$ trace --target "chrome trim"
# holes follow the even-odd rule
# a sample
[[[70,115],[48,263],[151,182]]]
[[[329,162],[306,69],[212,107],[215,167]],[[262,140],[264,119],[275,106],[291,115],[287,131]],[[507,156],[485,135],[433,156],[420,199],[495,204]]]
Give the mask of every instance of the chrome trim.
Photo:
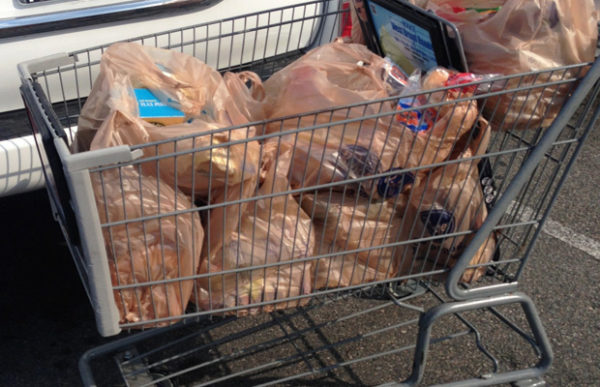
[[[122,3],[71,10],[58,11],[34,15],[0,19],[0,38],[12,37],[71,28],[116,21],[161,13],[168,9],[176,10],[185,7],[206,7],[212,5],[222,0],[136,0]]]

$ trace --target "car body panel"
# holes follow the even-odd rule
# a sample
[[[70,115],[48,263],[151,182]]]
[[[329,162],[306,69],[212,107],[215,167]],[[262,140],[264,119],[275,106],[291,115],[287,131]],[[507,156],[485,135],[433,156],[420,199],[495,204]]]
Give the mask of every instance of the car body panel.
[[[0,38],[0,54],[3,58],[0,64],[0,197],[19,193],[43,187],[44,181],[34,140],[28,128],[14,128],[14,120],[2,120],[1,113],[23,109],[23,103],[19,93],[20,80],[17,68],[19,63],[58,53],[72,52],[105,45],[112,42],[131,39],[141,36],[150,36],[160,32],[180,29],[185,27],[232,17],[300,3],[298,0],[260,0],[244,1],[223,0],[209,2],[208,7],[170,8],[159,14],[145,17],[133,17],[127,20],[113,21],[111,17],[107,17],[105,22],[76,27],[4,38]],[[63,1],[50,0],[40,4],[22,5],[17,1],[0,0],[0,24],[3,19],[22,17],[35,14],[48,13],[79,7],[89,7],[90,2],[77,0]],[[115,4],[114,0],[94,1],[95,7],[107,4]],[[2,137],[2,133],[15,133],[21,133],[16,138],[12,135]],[[59,100],[66,100],[61,96],[54,96]],[[69,90],[62,91],[68,98]],[[168,41],[160,44],[168,47]]]

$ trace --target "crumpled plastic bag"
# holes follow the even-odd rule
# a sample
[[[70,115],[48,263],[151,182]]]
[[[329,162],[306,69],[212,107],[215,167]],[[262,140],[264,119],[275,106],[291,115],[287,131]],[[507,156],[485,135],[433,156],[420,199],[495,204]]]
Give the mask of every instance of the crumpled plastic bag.
[[[594,61],[598,34],[597,26],[598,16],[593,0],[506,0],[495,14],[487,15],[472,11],[456,13],[452,7],[464,5],[465,0],[429,0],[425,7],[456,24],[460,32],[470,72],[481,74],[495,73],[512,74],[540,71],[546,69]],[[484,108],[487,115],[493,115],[492,122],[497,130],[534,128],[551,124],[574,85],[569,83],[563,85],[532,89],[488,98]],[[580,69],[562,71],[527,76],[523,79],[515,79],[501,85],[506,89],[561,80],[578,76]],[[498,0],[477,1],[476,8],[496,7]]]
[[[311,294],[312,260],[293,262],[314,255],[314,232],[311,220],[298,205],[292,196],[284,193],[289,189],[288,175],[292,150],[284,145],[279,146],[276,140],[263,144],[260,179],[255,180],[255,184],[242,189],[257,196],[276,194],[272,197],[258,199],[242,204],[213,208],[209,219],[210,241],[204,248],[203,260],[198,273],[211,275],[197,279],[199,294],[196,302],[202,309],[211,310],[243,306],[270,301],[265,305],[238,310],[239,315],[253,314],[302,305],[308,302],[307,298],[276,303],[271,301]],[[242,269],[236,273],[220,274],[220,271]],[[252,268],[256,265],[277,264],[264,268]],[[229,226],[222,226],[226,219],[234,219]]]
[[[300,198],[303,210],[313,218],[317,243],[317,254],[343,253],[320,259],[314,263],[315,275],[315,289],[342,287],[389,279],[406,272],[412,263],[412,246],[407,244],[396,246],[384,246],[400,241],[408,240],[408,221],[404,223],[393,205],[387,201],[379,202],[370,202],[365,198],[334,192],[320,192],[316,194],[305,194]],[[368,249],[364,251],[342,253],[347,250]]]
[[[382,58],[367,49],[364,45],[335,41],[313,49],[287,66],[271,75],[263,84],[266,96],[265,101],[266,108],[265,112],[268,118],[278,118],[350,104],[364,102],[388,97],[387,87],[384,81],[389,63]],[[267,132],[276,132],[286,129],[315,124],[313,116],[283,122],[283,127],[276,122],[268,126]],[[348,116],[355,117],[378,112],[379,106],[368,106],[351,109]],[[331,120],[328,114],[316,119],[325,123]],[[340,112],[341,116],[346,116],[346,112]]]
[[[159,175],[164,182],[172,186],[176,186],[186,193],[196,197],[208,197],[210,193],[214,196],[226,186],[233,186],[257,174],[259,144],[255,141],[244,141],[252,135],[250,129],[240,129],[215,133],[210,132],[226,127],[221,124],[209,123],[199,120],[188,123],[158,127],[141,120],[121,110],[117,110],[112,112],[96,133],[91,145],[92,150],[114,145],[139,145],[151,142],[161,142],[154,146],[147,146],[143,148],[145,158],[160,156],[157,160],[141,162],[143,173],[150,175]],[[197,133],[197,136],[174,140],[178,137]],[[242,142],[232,145],[228,142],[237,140]]]
[[[415,255],[422,263],[422,268],[452,267],[467,243],[471,238],[471,234],[443,237],[444,235],[469,231],[475,232],[480,228],[487,216],[487,210],[479,178],[478,165],[479,159],[473,159],[438,167],[413,190],[408,211],[415,219],[413,238],[442,237],[431,241],[421,243],[416,247]],[[460,160],[482,155],[486,152],[490,137],[490,125],[481,117],[473,130],[457,141],[451,160]],[[493,257],[495,246],[495,236],[491,235],[488,240],[471,260],[470,264],[489,262]],[[475,269],[468,269],[460,279],[464,282],[474,282],[485,272],[485,266]]]
[[[473,95],[473,88],[461,87],[456,72],[437,67],[430,72],[408,92],[425,92],[414,97],[408,96],[399,100],[405,104],[394,110],[391,105],[380,104],[380,110],[397,111],[396,115],[391,114],[377,119],[362,119],[350,124],[338,124],[334,121],[326,128],[300,132],[296,134],[284,136],[282,140],[296,147],[289,179],[293,187],[307,187],[354,179],[377,174],[387,173],[389,175],[336,186],[332,189],[339,191],[350,188],[372,199],[395,199],[397,195],[408,192],[413,184],[428,172],[427,168],[409,172],[402,169],[429,165],[446,160],[458,138],[470,130],[478,116],[477,103],[473,100],[453,102],[456,98],[464,98]],[[424,91],[454,85],[458,87],[445,91],[428,93]],[[337,118],[328,112],[317,117],[326,116],[326,120]],[[438,108],[420,107],[442,102]],[[345,111],[343,119],[350,111]],[[293,87],[288,92],[293,94]]]
[[[228,73],[223,77],[215,70],[198,59],[182,53],[129,43],[118,43],[109,47],[102,57],[99,74],[79,117],[79,128],[74,146],[76,150],[99,149],[111,145],[135,145],[159,142],[156,146],[144,147],[144,157],[167,156],[143,164],[144,174],[158,174],[167,183],[197,197],[207,197],[210,191],[222,189],[226,185],[235,185],[256,173],[258,143],[245,142],[233,145],[222,145],[232,141],[247,139],[255,135],[254,127],[217,131],[230,126],[246,124],[250,115],[255,115],[262,87],[259,78],[252,73],[244,72],[238,74]],[[147,88],[185,113],[188,122],[158,127],[139,118],[137,104],[132,89]],[[250,78],[255,86],[249,90],[244,84]],[[167,141],[181,136],[188,136],[178,141]],[[168,156],[177,152],[178,156]]]
[[[247,118],[232,100],[231,92],[220,73],[200,60],[185,53],[132,43],[123,42],[114,44],[107,48],[101,58],[100,71],[79,116],[77,139],[74,145],[77,152],[89,149],[89,143],[98,129],[113,110],[123,110],[133,115],[137,112],[136,103],[132,93],[132,88],[146,88],[156,95],[161,101],[182,111],[188,119],[199,119],[211,123],[219,123],[227,126],[247,123]]]
[[[103,227],[103,231],[111,278],[114,287],[152,281],[165,281],[194,275],[199,265],[204,233],[198,214],[194,211],[175,215],[169,213],[191,209],[192,205],[187,197],[180,192],[176,192],[158,178],[141,175],[132,165],[90,174],[101,224],[127,220],[125,224]],[[120,323],[130,323],[179,316],[183,315],[193,289],[194,280],[183,280],[148,286],[142,286],[114,291],[114,298],[120,314]],[[135,327],[164,326],[178,319],[141,325]],[[132,219],[160,216],[152,219],[136,221]]]
[[[268,108],[265,103],[266,93],[261,79],[256,73],[249,71],[236,72],[238,73],[226,72],[223,77],[229,91],[235,107],[242,114],[250,121],[257,121],[266,119],[268,114],[264,111]]]

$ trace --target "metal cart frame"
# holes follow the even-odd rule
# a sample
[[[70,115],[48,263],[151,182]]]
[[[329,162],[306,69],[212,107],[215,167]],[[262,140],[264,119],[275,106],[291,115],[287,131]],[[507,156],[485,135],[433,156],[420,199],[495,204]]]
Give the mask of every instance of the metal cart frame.
[[[475,97],[480,102],[496,96],[528,92],[567,85],[573,91],[549,128],[513,129],[495,133],[487,154],[473,160],[488,160],[494,173],[497,195],[483,224],[478,230],[471,230],[472,238],[451,269],[427,271],[343,288],[333,288],[283,300],[311,299],[308,306],[299,307],[300,311],[357,296],[388,296],[388,304],[418,312],[420,317],[405,322],[419,325],[415,344],[402,347],[403,351],[414,350],[412,371],[404,383],[412,386],[422,381],[429,347],[432,342],[431,329],[446,315],[454,316],[467,327],[467,332],[478,337],[479,332],[461,316],[466,311],[487,310],[531,345],[538,359],[535,365],[512,371],[499,371],[497,360],[478,341],[478,347],[493,363],[493,371],[459,383],[462,385],[487,385],[528,380],[534,385],[552,363],[552,351],[532,300],[518,291],[518,281],[540,231],[577,155],[600,114],[596,99],[599,89],[600,63],[584,64],[496,78],[490,82],[500,85],[513,81],[518,84],[507,89],[489,88]],[[77,52],[58,55],[21,64],[22,92],[42,161],[53,212],[62,229],[95,312],[99,332],[105,336],[115,335],[136,325],[119,323],[119,313],[112,292],[154,283],[115,286],[111,281],[102,230],[108,225],[100,223],[90,174],[139,163],[145,146],[123,146],[74,154],[69,149],[79,112],[92,85],[104,47],[96,47]],[[336,1],[314,1],[303,5],[188,27],[136,39],[140,43],[178,50],[194,55],[222,71],[252,70],[265,78],[307,51],[336,37],[342,12]],[[119,367],[129,385],[161,383],[204,364],[161,376],[152,375],[144,355],[130,353],[124,359],[122,353],[133,346],[200,324],[196,332],[204,332],[233,318],[206,325],[214,311],[195,310],[178,317],[185,320],[169,327],[150,330],[125,337],[87,352],[79,363],[85,384],[95,384],[92,363],[98,358],[120,353]],[[459,282],[471,259],[492,231],[502,234],[505,242],[495,261],[486,263],[489,275],[479,283],[466,287]],[[324,373],[351,365],[357,361],[335,359],[335,363],[287,377],[262,381],[268,384]],[[496,310],[502,305],[520,305],[526,321],[528,333]],[[259,135],[255,139],[262,140],[327,128],[326,124],[314,124],[281,133]],[[303,117],[313,117],[339,110],[377,105],[394,100],[389,99],[307,113]],[[417,306],[411,303],[423,291],[434,294],[439,305]],[[263,367],[298,361],[315,354],[308,350],[296,356],[284,357]],[[227,382],[236,377],[260,370],[261,366],[205,382]],[[262,344],[220,357],[221,362],[263,348]],[[386,115],[382,113],[360,118],[349,117],[335,123],[341,125]],[[259,36],[277,39],[273,49],[255,43]],[[286,334],[281,340],[297,340],[308,329]],[[436,292],[439,274],[444,274],[445,295]],[[152,354],[181,342],[180,337],[147,353]],[[351,315],[319,325],[314,330],[355,316]],[[215,312],[238,312],[247,306],[220,309]],[[282,194],[302,194],[316,187],[288,191]],[[207,211],[216,207],[208,204],[192,210]],[[414,240],[426,243],[436,239],[421,236]],[[407,281],[414,281],[417,285],[405,293]],[[442,167],[450,162],[413,168]],[[250,327],[238,334],[244,336],[255,331]],[[301,116],[269,121],[299,120]],[[327,184],[316,188],[330,189],[337,184]],[[392,176],[385,173],[376,174],[375,179]],[[343,340],[326,347],[331,348],[348,342]],[[275,321],[284,312],[272,312]],[[447,93],[451,86],[435,91]],[[239,125],[222,131],[245,128]],[[483,86],[484,81],[466,85]],[[368,360],[387,352],[362,358]],[[371,176],[353,181],[366,182]],[[442,105],[432,103],[424,107],[436,107]],[[527,206],[535,207],[527,216]],[[257,122],[255,126],[265,125],[269,122]],[[324,258],[326,254],[305,259]],[[241,200],[226,204],[240,204]]]

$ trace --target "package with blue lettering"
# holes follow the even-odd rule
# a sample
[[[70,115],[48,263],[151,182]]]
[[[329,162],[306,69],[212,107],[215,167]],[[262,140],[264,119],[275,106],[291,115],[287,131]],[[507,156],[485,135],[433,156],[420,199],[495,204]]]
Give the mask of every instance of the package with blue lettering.
[[[396,113],[393,117],[390,126],[390,138],[386,146],[396,148],[394,166],[401,167],[412,173],[416,181],[422,179],[431,169],[427,167],[447,160],[454,148],[454,144],[463,136],[469,133],[477,120],[479,115],[476,101],[470,97],[475,93],[472,87],[455,84],[457,72],[438,67],[428,72],[421,78],[411,76],[412,81],[407,88],[401,95],[396,106]]]
[[[164,126],[182,123],[186,120],[184,113],[180,110],[160,101],[150,90],[141,88],[135,88],[134,91],[138,109],[139,117],[144,120],[157,126]]]

